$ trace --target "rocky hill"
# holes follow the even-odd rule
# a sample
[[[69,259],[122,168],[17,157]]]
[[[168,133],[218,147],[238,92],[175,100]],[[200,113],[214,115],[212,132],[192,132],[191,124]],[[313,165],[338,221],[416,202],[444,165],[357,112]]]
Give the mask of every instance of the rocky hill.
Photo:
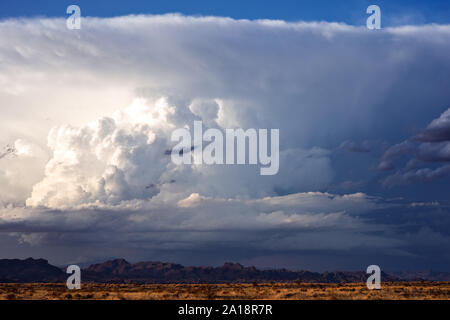
[[[219,267],[202,266],[196,267],[185,266],[178,264],[149,261],[132,264],[123,259],[115,259],[97,264],[93,264],[81,271],[82,282],[123,283],[217,283],[240,282],[290,282],[294,281],[307,282],[335,283],[356,282],[365,282],[368,276],[365,272],[326,272],[322,273],[306,271],[292,271],[284,269],[260,270],[254,267],[245,267],[238,263],[229,262]],[[65,272],[65,268],[59,268],[50,264],[47,260],[29,258],[24,260],[14,259],[0,259],[0,283],[65,282],[68,276]],[[382,281],[417,280],[431,280],[450,281],[450,273],[416,272],[412,273],[404,272],[393,274],[382,273]]]
[[[83,277],[84,281],[100,282],[151,283],[216,283],[239,282],[263,282],[267,281],[282,282],[294,281],[309,282],[344,283],[345,282],[365,282],[368,276],[363,272],[329,272],[321,273],[305,271],[292,271],[285,269],[259,270],[254,267],[245,267],[238,263],[233,263],[229,262],[219,267],[186,267],[180,264],[156,262],[141,262],[132,264],[123,259],[118,259],[92,265],[83,271]],[[400,280],[397,278],[386,274],[382,274],[383,281]]]
[[[64,271],[57,267],[49,264],[47,260],[43,259],[37,259],[29,258],[24,260],[16,259],[0,259],[0,283],[20,283],[47,282],[57,282],[64,281],[67,277]]]

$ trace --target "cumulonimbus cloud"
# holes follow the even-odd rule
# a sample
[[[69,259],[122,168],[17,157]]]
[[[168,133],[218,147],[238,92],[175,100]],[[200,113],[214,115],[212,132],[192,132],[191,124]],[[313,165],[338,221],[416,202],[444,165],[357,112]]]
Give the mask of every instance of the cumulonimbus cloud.
[[[67,30],[64,19],[9,19],[0,22],[0,98],[3,107],[0,146],[19,141],[38,151],[0,159],[1,231],[22,236],[24,242],[98,243],[115,248],[119,244],[152,248],[199,248],[211,244],[238,243],[249,248],[344,250],[348,248],[392,248],[407,245],[391,229],[365,219],[370,211],[381,209],[377,199],[358,192],[346,195],[324,193],[340,167],[332,163],[331,149],[343,142],[341,149],[367,153],[369,146],[350,142],[357,140],[404,141],[404,132],[423,123],[424,116],[441,113],[449,99],[450,49],[450,27],[436,25],[389,28],[375,32],[359,27],[336,23],[233,20],[228,18],[165,15],[106,18],[83,18],[82,30]],[[192,125],[194,120],[202,120],[207,127],[230,128],[280,128],[280,171],[276,176],[262,178],[254,166],[174,166],[165,152],[173,147],[168,137],[173,129]],[[422,154],[444,158],[447,140],[446,119],[443,115],[415,138],[422,144]],[[410,151],[409,142],[389,150],[384,157],[385,169],[392,167],[391,158]],[[424,175],[431,179],[440,172],[426,171]],[[409,122],[403,121],[407,109]],[[24,171],[28,179],[19,179]]]

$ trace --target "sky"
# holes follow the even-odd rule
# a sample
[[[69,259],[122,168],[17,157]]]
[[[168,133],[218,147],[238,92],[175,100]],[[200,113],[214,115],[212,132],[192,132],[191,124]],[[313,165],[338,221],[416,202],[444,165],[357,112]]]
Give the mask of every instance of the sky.
[[[194,265],[220,265],[228,260],[263,267],[318,270],[365,270],[369,264],[378,264],[382,270],[450,270],[450,57],[449,3],[442,1],[380,1],[382,29],[369,31],[365,24],[368,1],[298,1],[264,2],[164,1],[118,3],[81,1],[81,30],[71,30],[66,27],[66,2],[1,1],[0,8],[0,104],[1,114],[0,138],[0,258],[45,258],[55,264],[84,264],[117,257],[132,261],[155,260]],[[173,131],[182,127],[192,131],[194,121],[202,121],[205,128],[279,129],[279,173],[261,177],[258,165],[176,165],[167,153],[176,145],[170,138]]]
[[[231,17],[235,19],[279,19],[287,21],[325,21],[344,22],[348,24],[357,25],[365,24],[366,17],[364,14],[367,7],[371,4],[375,4],[383,8],[383,23],[387,26],[406,24],[417,24],[434,23],[445,24],[450,22],[450,2],[443,0],[424,1],[416,0],[383,0],[374,2],[370,0],[348,0],[344,1],[322,0],[311,1],[297,0],[269,0],[265,1],[251,0],[240,1],[236,0],[223,1],[213,0],[154,0],[150,1],[142,0],[117,1],[103,0],[92,1],[88,0],[73,1],[67,0],[56,1],[52,0],[43,0],[38,2],[31,0],[21,0],[11,1],[7,0],[0,3],[0,18],[40,16],[53,17],[65,16],[65,9],[72,4],[79,5],[82,9],[82,14],[86,16],[109,17],[133,14],[154,14],[181,13],[186,15],[209,16]]]

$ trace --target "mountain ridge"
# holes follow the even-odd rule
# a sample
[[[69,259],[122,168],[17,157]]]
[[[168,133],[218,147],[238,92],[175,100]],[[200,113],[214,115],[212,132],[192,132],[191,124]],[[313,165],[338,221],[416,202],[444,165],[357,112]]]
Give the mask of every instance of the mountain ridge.
[[[145,261],[134,263],[130,263],[124,259],[113,259],[100,263],[92,264],[86,268],[83,268],[81,274],[82,282],[115,283],[138,283],[142,284],[161,283],[240,283],[263,282],[291,282],[295,281],[317,283],[332,283],[365,282],[368,276],[364,271],[326,271],[322,273],[303,270],[293,271],[284,268],[276,269],[260,270],[253,266],[246,267],[238,263],[228,262],[219,267],[205,266],[185,266],[175,263],[155,261]],[[0,283],[65,282],[69,275],[65,273],[65,268],[60,268],[50,264],[44,259],[27,258],[23,260],[17,259],[0,259]],[[416,281],[421,280],[444,281],[450,281],[450,273],[442,272],[404,272],[394,273],[382,273],[381,277],[382,281]]]

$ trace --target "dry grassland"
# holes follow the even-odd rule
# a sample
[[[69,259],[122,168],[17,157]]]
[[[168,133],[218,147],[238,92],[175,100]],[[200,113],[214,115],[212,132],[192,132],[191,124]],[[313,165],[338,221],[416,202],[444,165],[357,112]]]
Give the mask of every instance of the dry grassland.
[[[64,284],[0,284],[0,300],[8,300],[25,299],[30,300],[87,299],[102,300],[131,299],[162,300],[219,299],[223,300],[232,299],[252,299],[297,300],[308,299],[316,300],[341,299],[345,300],[364,299],[441,299],[450,300],[450,282],[394,282],[392,283],[382,283],[382,290],[368,290],[365,284],[358,283],[340,284],[296,283],[270,283],[236,284],[158,284],[146,285],[124,284],[106,284],[90,283],[82,284],[81,290],[68,290]]]

